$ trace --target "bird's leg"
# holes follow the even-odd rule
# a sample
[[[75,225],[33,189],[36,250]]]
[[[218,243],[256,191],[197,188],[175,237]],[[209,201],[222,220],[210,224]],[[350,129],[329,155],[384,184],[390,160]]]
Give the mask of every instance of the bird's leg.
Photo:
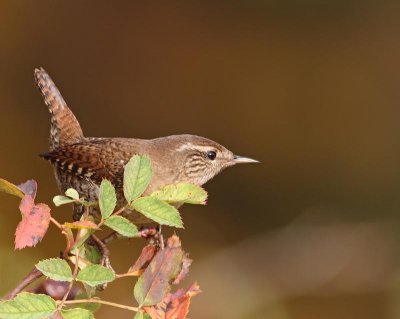
[[[91,238],[95,243],[100,252],[101,255],[101,259],[100,264],[112,270],[113,270],[109,258],[109,250],[105,243],[95,235],[93,234],[92,233]]]
[[[106,245],[113,241],[114,240],[122,238],[124,238],[124,237],[120,235],[115,231],[114,231],[108,235],[101,240],[105,245]]]

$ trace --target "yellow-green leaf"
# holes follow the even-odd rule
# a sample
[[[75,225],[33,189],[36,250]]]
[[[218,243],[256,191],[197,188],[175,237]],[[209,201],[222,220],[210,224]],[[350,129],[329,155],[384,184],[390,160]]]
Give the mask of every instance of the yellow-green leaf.
[[[137,211],[145,216],[150,219],[162,225],[166,225],[181,228],[183,228],[183,223],[180,214],[176,208],[161,200],[155,197],[149,196],[139,198],[133,202],[131,206]]]
[[[69,188],[65,193],[65,195],[73,199],[78,200],[79,200],[79,194],[75,189],[71,188]]]
[[[55,205],[55,206],[59,207],[59,206],[75,202],[75,200],[65,196],[61,195],[58,195],[53,197],[53,202]]]
[[[207,192],[201,187],[193,184],[187,183],[180,183],[176,184],[168,185],[161,189],[151,194],[151,196],[157,197],[161,200],[166,201],[170,203],[179,203],[202,204],[202,205],[206,204],[207,196]]]
[[[137,227],[128,220],[125,218],[121,216],[111,216],[105,220],[104,224],[120,234],[126,237],[135,237],[138,235],[138,231]]]
[[[51,315],[56,311],[57,307],[56,302],[50,297],[46,295],[40,294],[36,294],[23,292],[17,295],[13,300],[9,300],[0,302],[0,318],[15,319],[39,319],[46,318]]]
[[[61,311],[63,319],[93,319],[94,317],[92,313],[88,310],[80,308],[72,308],[74,309],[63,310]]]
[[[99,205],[101,213],[103,218],[108,218],[113,212],[116,206],[117,199],[116,196],[115,189],[111,182],[108,180],[104,179],[101,183],[100,187],[99,198]]]
[[[15,185],[5,180],[0,178],[0,191],[19,197],[22,199],[24,197],[24,193]]]
[[[134,155],[130,160],[125,167],[124,172],[124,183],[123,188],[125,197],[128,202],[129,203],[139,197],[146,189],[151,179],[152,175],[151,161],[149,157],[145,156]]]
[[[77,280],[82,282],[92,287],[93,287],[113,281],[115,278],[115,274],[111,269],[98,265],[89,265],[81,270],[78,274],[77,276]]]
[[[69,265],[65,260],[58,258],[50,258],[52,259],[48,259],[41,261],[37,264],[36,263],[36,268],[41,271],[44,275],[54,280],[59,281],[66,281],[70,282],[73,278],[71,269]]]

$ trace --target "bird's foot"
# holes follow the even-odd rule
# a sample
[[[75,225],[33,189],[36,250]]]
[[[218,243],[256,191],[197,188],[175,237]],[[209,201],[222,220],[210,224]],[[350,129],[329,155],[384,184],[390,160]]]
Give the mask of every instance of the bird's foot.
[[[115,272],[111,264],[109,256],[110,254],[109,250],[105,243],[95,235],[91,235],[91,237],[95,243],[95,244],[101,255],[100,264],[100,265],[110,269],[111,270],[115,273]],[[96,287],[97,290],[104,290],[107,286],[107,284],[103,284]]]

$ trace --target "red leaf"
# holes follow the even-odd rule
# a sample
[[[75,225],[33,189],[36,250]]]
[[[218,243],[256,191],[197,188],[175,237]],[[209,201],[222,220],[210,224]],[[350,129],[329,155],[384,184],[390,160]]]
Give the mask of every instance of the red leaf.
[[[140,276],[153,258],[156,253],[157,249],[155,245],[146,245],[142,250],[141,254],[133,266],[129,267],[128,274],[134,276]]]
[[[29,180],[17,186],[25,195],[29,195],[34,199],[35,199],[37,191],[37,182],[34,180]]]
[[[173,282],[180,272],[182,268],[182,261],[184,253],[182,250],[179,238],[175,235],[174,235],[168,239],[166,247],[162,250],[158,251],[144,272],[139,278],[134,289],[134,294],[136,299],[140,305],[149,306],[159,303],[167,295],[171,288],[170,285]]]
[[[144,307],[144,310],[150,315],[152,319],[185,319],[189,311],[190,302],[191,298],[201,292],[201,291],[197,283],[193,283],[185,292],[182,288],[172,294],[168,294],[160,303],[154,306]]]
[[[48,228],[50,221],[50,208],[46,205],[41,203],[35,205],[34,200],[30,195],[25,195],[21,202],[19,207],[22,214],[22,221],[18,225],[16,231],[15,245],[15,249],[21,249],[28,246],[29,247],[35,246],[38,242],[42,240]]]
[[[182,260],[182,267],[180,272],[175,279],[173,283],[177,285],[177,284],[181,283],[188,273],[189,272],[189,268],[193,261],[193,260],[189,258],[187,253],[185,253]]]

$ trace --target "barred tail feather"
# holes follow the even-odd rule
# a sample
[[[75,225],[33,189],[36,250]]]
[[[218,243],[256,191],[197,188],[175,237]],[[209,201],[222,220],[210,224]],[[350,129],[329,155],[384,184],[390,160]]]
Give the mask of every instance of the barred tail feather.
[[[35,69],[34,73],[35,83],[39,89],[50,112],[51,116],[50,143],[50,149],[53,150],[65,145],[77,143],[83,139],[83,133],[79,123],[74,115],[67,105],[53,81],[43,68]]]

